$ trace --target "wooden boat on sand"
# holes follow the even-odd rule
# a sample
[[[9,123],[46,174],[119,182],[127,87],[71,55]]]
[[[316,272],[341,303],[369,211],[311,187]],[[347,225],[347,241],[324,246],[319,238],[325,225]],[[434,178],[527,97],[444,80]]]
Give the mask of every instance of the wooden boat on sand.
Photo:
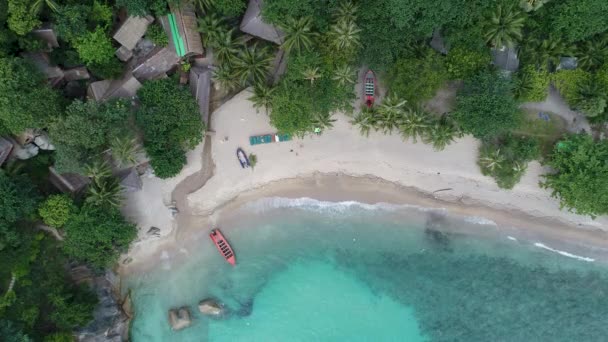
[[[372,70],[368,70],[365,75],[364,82],[364,100],[367,107],[370,108],[374,105],[376,89],[377,86],[375,74]]]

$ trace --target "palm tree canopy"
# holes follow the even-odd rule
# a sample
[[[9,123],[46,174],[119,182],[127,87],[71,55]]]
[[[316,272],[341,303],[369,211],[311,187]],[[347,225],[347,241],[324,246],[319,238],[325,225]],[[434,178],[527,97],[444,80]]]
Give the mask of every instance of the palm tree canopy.
[[[332,46],[337,49],[342,50],[344,49],[349,50],[354,48],[360,46],[360,37],[359,33],[362,31],[360,30],[353,20],[341,20],[332,26],[328,35],[331,41]]]
[[[596,69],[604,64],[608,59],[608,35],[604,34],[585,41],[580,43],[577,47],[575,55],[577,58],[577,62],[578,66],[586,70],[591,71]]]
[[[238,57],[234,60],[234,68],[235,74],[240,80],[242,84],[251,83],[262,83],[266,81],[272,62],[274,58],[272,55],[268,54],[266,50],[258,48],[257,45],[253,45],[253,46],[242,50]]]
[[[54,12],[57,12],[58,8],[58,7],[57,3],[52,0],[37,0],[32,4],[31,8],[31,12],[35,14],[37,14],[41,12],[44,5],[45,5]]]
[[[318,79],[322,77],[318,67],[309,67],[303,71],[302,74],[304,79],[309,80],[312,84]]]
[[[232,67],[228,64],[222,64],[213,70],[213,81],[222,88],[228,90],[226,91],[231,91],[239,87],[241,84],[236,73]]]
[[[506,6],[498,5],[495,11],[487,18],[483,26],[485,32],[484,37],[487,43],[497,48],[504,46],[511,46],[522,38],[522,31],[526,17],[524,12],[511,6]]]
[[[263,107],[267,112],[272,106],[272,97],[275,91],[275,88],[272,88],[263,84],[256,84],[254,87],[254,91],[252,96],[248,98],[253,104],[254,108],[258,109]]]
[[[220,63],[232,63],[239,52],[239,48],[243,45],[242,42],[234,38],[233,35],[234,29],[227,31],[220,31],[217,35],[216,40],[213,45],[214,55]]]
[[[415,144],[418,138],[425,138],[429,132],[431,126],[431,122],[428,114],[420,110],[409,110],[403,117],[402,122],[399,128],[404,139],[411,138]]]
[[[353,2],[349,0],[345,0],[340,3],[334,14],[335,18],[340,21],[342,20],[351,21],[356,21],[356,13],[358,10],[358,6]]]
[[[205,42],[205,47],[215,46],[213,45],[220,39],[220,35],[228,30],[224,25],[224,20],[214,13],[211,13],[198,19],[198,31],[202,33],[204,44]]]
[[[352,67],[346,64],[339,66],[335,71],[333,77],[332,75],[332,80],[333,80],[337,81],[339,85],[343,86],[349,84],[354,84],[355,82],[355,78],[356,70]]]
[[[317,36],[318,34],[312,31],[312,19],[309,17],[305,17],[297,19],[288,18],[285,24],[280,26],[285,34],[285,38],[282,47],[288,54],[292,51],[296,51],[300,54],[303,50],[307,51],[310,50],[313,44],[313,38]]]

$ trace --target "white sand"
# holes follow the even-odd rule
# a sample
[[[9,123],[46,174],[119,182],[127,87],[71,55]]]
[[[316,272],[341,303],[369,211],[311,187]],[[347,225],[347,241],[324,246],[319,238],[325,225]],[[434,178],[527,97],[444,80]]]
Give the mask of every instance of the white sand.
[[[246,201],[268,196],[309,197],[332,201],[356,200],[368,203],[384,202],[442,208],[459,215],[486,217],[500,224],[506,234],[531,241],[550,241],[552,247],[567,242],[570,248],[596,253],[594,257],[608,261],[608,217],[593,219],[560,210],[558,201],[550,196],[550,191],[539,188],[538,183],[544,170],[537,162],[531,163],[526,174],[513,190],[499,189],[492,178],[482,176],[476,163],[478,141],[468,136],[438,153],[423,143],[404,142],[399,135],[388,136],[372,131],[369,138],[363,137],[345,115],[337,115],[334,128],[320,136],[309,136],[289,142],[250,146],[248,136],[274,132],[264,111],[257,113],[247,99],[252,94],[245,90],[213,113],[210,127],[217,133],[209,138],[213,162],[203,156],[210,146],[202,143],[188,154],[188,164],[178,176],[164,181],[155,177],[144,178],[144,190],[128,195],[124,211],[140,228],[138,239],[123,260],[130,259],[128,265],[122,264],[121,272],[145,272],[170,258],[185,257],[191,248],[201,248],[196,242],[205,236],[212,225],[224,222],[233,208]],[[259,157],[255,170],[241,168],[236,157],[237,146]],[[181,213],[174,219],[168,207],[174,199]],[[147,233],[151,226],[160,228],[160,238]],[[209,172],[214,167],[214,175],[202,186]],[[514,231],[510,227],[526,228]]]
[[[408,187],[413,187],[424,193],[431,194],[435,191],[448,188],[452,190],[436,192],[435,197],[442,200],[459,201],[464,204],[488,206],[495,209],[521,212],[534,217],[555,219],[567,224],[599,228],[608,228],[608,217],[601,217],[594,220],[588,217],[573,214],[559,209],[559,202],[550,196],[550,192],[539,187],[540,175],[546,171],[536,162],[531,163],[525,176],[511,191],[498,188],[493,179],[482,175],[476,163],[478,141],[469,136],[462,139],[440,152],[434,151],[431,146],[422,143],[404,142],[399,135],[384,135],[378,132],[371,132],[368,138],[361,136],[357,128],[349,124],[349,118],[343,115],[335,115],[334,128],[320,136],[309,136],[289,142],[250,146],[248,136],[274,132],[264,111],[257,113],[247,98],[251,96],[250,91],[244,91],[223,106],[213,114],[211,126],[217,133],[212,138],[212,154],[216,167],[215,174],[201,189],[186,197],[194,215],[207,215],[245,192],[279,180],[308,177],[318,173],[338,173],[355,177],[375,176]],[[241,147],[248,153],[255,153],[258,157],[258,164],[255,169],[241,169],[235,154],[236,147]]]

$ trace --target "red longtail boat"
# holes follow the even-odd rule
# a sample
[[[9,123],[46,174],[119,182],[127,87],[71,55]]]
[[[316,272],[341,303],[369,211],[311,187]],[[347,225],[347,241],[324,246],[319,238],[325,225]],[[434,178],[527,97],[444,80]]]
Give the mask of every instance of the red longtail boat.
[[[375,75],[372,70],[368,70],[365,75],[364,82],[364,100],[367,107],[370,108],[373,106],[375,100],[375,96],[377,84]]]
[[[234,266],[236,264],[236,260],[233,249],[220,231],[220,230],[216,228],[211,231],[210,236],[211,239],[217,248],[219,252],[225,259],[229,263]]]

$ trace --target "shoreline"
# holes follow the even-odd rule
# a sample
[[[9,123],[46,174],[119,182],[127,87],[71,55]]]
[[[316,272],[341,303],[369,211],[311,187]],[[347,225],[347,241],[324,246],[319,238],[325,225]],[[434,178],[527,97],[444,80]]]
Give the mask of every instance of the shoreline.
[[[469,136],[459,139],[442,151],[434,151],[431,146],[402,139],[397,135],[370,131],[369,137],[362,137],[346,115],[338,113],[331,131],[286,142],[249,146],[249,136],[274,132],[267,116],[256,112],[248,98],[251,94],[246,89],[215,111],[210,125],[216,133],[205,138],[205,142],[188,154],[188,164],[176,178],[161,180],[155,177],[144,179],[144,190],[129,197],[127,213],[140,226],[139,239],[118,266],[123,270],[136,269],[135,265],[156,262],[163,250],[174,248],[207,232],[211,226],[221,223],[231,210],[248,201],[256,198],[278,196],[292,198],[308,197],[328,201],[357,201],[365,203],[383,202],[446,209],[450,214],[486,218],[496,222],[503,232],[515,234],[525,240],[541,242],[552,248],[567,245],[584,249],[608,259],[608,216],[602,216],[595,220],[559,209],[559,201],[550,196],[550,191],[539,187],[539,179],[548,171],[537,162],[531,162],[520,182],[511,190],[500,189],[492,178],[482,175],[477,164],[478,141]],[[240,169],[234,153],[239,146],[259,157],[255,169]],[[176,202],[180,213],[173,218],[168,208],[171,201]],[[152,226],[161,228],[159,236],[151,236],[148,231]]]
[[[264,198],[279,197],[292,199],[309,198],[321,201],[336,202],[357,202],[365,204],[375,204],[382,203],[409,206],[416,208],[435,210],[445,210],[447,215],[489,220],[495,224],[483,221],[466,229],[463,233],[478,236],[495,236],[497,232],[502,236],[513,238],[520,242],[529,244],[540,243],[556,250],[565,250],[572,254],[581,254],[600,263],[608,263],[608,233],[595,227],[577,226],[563,222],[554,217],[536,217],[514,209],[500,209],[478,204],[468,203],[469,199],[463,198],[457,201],[437,198],[414,187],[408,187],[373,176],[356,177],[343,174],[323,174],[317,173],[312,176],[278,180],[247,191],[215,208],[213,212],[206,216],[192,215],[179,218],[179,227],[169,236],[155,241],[154,245],[146,243],[146,252],[130,256],[135,259],[131,264],[119,266],[121,275],[142,273],[157,267],[158,263],[166,258],[164,254],[187,256],[184,251],[196,247],[191,245],[204,239],[212,226],[220,226],[226,221],[247,219],[232,216],[234,210],[250,202]]]

